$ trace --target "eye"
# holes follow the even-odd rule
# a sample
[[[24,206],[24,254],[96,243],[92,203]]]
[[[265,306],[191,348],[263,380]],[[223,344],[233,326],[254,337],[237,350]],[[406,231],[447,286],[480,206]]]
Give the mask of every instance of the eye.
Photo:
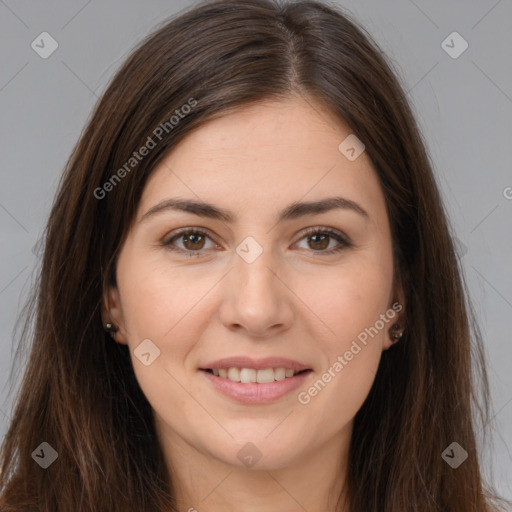
[[[175,233],[170,239],[163,242],[161,244],[171,250],[188,253],[191,256],[200,256],[200,251],[215,247],[219,247],[208,234],[203,230],[195,228],[186,228]],[[176,247],[175,241],[182,241],[183,247]],[[212,242],[212,246],[208,247],[206,243],[208,239]]]
[[[200,256],[203,250],[215,248],[219,249],[221,248],[205,230],[197,228],[184,228],[174,233],[172,237],[162,242],[163,246],[173,251],[184,253],[190,256]],[[298,241],[307,240],[308,249],[322,255],[328,255],[342,251],[344,249],[352,246],[351,242],[343,235],[339,232],[330,228],[316,228],[308,228],[303,234],[306,234]],[[338,243],[330,248],[332,242]],[[181,248],[176,242],[181,242]],[[206,242],[210,241],[210,247]]]
[[[321,253],[321,255],[328,255],[340,252],[344,249],[353,246],[346,237],[339,232],[330,228],[311,228],[305,231],[306,236],[305,236],[299,240],[307,240],[307,245],[306,249],[310,249],[314,252]],[[338,243],[333,247],[329,247],[333,241]]]

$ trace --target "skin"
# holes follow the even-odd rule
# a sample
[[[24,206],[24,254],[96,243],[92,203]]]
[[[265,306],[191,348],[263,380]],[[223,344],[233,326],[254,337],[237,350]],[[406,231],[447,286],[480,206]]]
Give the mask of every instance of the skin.
[[[404,304],[401,286],[394,286],[391,234],[382,190],[366,151],[350,162],[337,147],[352,131],[319,104],[293,95],[285,100],[264,101],[210,121],[186,137],[153,172],[144,189],[134,224],[121,250],[117,266],[117,286],[110,289],[104,305],[104,319],[117,325],[116,341],[129,345],[136,377],[153,409],[158,436],[181,510],[215,511],[310,510],[334,511],[337,497],[342,493],[353,419],[371,389],[382,352],[391,346],[389,327],[400,319],[399,314],[373,337],[306,406],[298,402],[297,393],[308,389],[347,350],[360,333],[371,326],[396,302]],[[197,368],[206,363],[232,355],[289,357],[314,369],[302,387],[270,404],[242,405],[220,394]],[[339,195],[358,203],[368,213],[368,218],[346,208],[276,223],[277,213],[295,201],[313,201]],[[142,216],[157,203],[171,197],[205,201],[231,211],[238,219],[232,223],[197,216],[191,213],[166,210],[142,220]],[[328,248],[302,231],[307,227],[332,228],[347,236],[353,245],[329,256],[321,253],[340,244],[331,237]],[[174,246],[190,253],[202,247],[199,257],[177,252],[162,245],[178,228],[203,228],[213,235],[202,243],[175,238]],[[264,248],[262,254],[250,264],[237,254],[236,247],[250,235]],[[147,367],[132,353],[144,339],[151,339],[161,354]],[[251,469],[237,458],[238,451],[251,441],[263,456]]]

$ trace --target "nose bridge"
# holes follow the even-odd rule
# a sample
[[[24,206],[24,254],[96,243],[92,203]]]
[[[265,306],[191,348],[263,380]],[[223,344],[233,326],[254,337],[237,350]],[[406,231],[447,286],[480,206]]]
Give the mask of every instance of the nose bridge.
[[[242,327],[254,334],[265,334],[269,328],[284,327],[291,321],[292,313],[285,286],[276,276],[278,272],[279,262],[271,248],[265,246],[253,237],[247,237],[237,247],[232,269],[228,276],[227,284],[229,288],[224,296],[221,317],[224,324],[229,327]]]
[[[244,300],[249,302],[248,307],[254,301],[258,301],[264,299],[268,306],[275,302],[276,296],[279,292],[274,274],[277,263],[277,261],[269,244],[268,237],[264,242],[260,243],[253,237],[248,237],[239,244],[236,250],[237,256],[235,259],[232,279],[237,280],[235,285],[241,293],[238,300]],[[260,309],[263,304],[257,305]]]

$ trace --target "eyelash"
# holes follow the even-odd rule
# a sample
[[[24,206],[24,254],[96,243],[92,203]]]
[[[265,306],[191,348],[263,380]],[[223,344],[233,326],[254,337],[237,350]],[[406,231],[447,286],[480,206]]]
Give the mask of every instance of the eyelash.
[[[316,234],[322,234],[327,235],[331,238],[335,239],[340,245],[334,248],[327,250],[310,250],[313,252],[323,256],[338,253],[347,248],[352,247],[352,243],[347,238],[337,231],[331,228],[323,228],[315,227],[311,228],[307,228],[303,233],[303,235],[298,241]],[[184,228],[177,231],[171,238],[166,241],[162,242],[162,245],[172,251],[181,252],[187,254],[192,257],[195,256],[201,256],[204,249],[200,249],[195,251],[182,249],[172,246],[173,241],[185,235],[194,234],[199,234],[208,238],[218,245],[216,241],[210,236],[208,232],[200,228]]]

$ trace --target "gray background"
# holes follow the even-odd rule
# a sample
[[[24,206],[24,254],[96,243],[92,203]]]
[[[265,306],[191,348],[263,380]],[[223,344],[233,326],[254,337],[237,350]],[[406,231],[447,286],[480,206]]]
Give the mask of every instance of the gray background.
[[[495,435],[492,444],[483,451],[486,470],[502,495],[512,499],[512,385],[511,358],[512,280],[511,265],[512,161],[512,4],[511,0],[433,1],[420,0],[362,1],[338,0],[373,36],[389,56],[401,75],[427,143],[458,243],[468,285],[485,339],[493,398]],[[94,105],[115,70],[130,51],[157,23],[195,3],[182,1],[52,1],[0,0],[1,66],[0,89],[1,128],[0,257],[0,440],[6,434],[11,404],[8,379],[14,348],[13,327],[29,290],[38,261],[33,249],[42,232],[62,169]],[[42,59],[30,45],[44,31],[50,33],[60,46],[48,59]],[[467,50],[455,59],[447,54],[440,44],[455,30],[470,44]],[[458,50],[459,42],[448,42]]]

